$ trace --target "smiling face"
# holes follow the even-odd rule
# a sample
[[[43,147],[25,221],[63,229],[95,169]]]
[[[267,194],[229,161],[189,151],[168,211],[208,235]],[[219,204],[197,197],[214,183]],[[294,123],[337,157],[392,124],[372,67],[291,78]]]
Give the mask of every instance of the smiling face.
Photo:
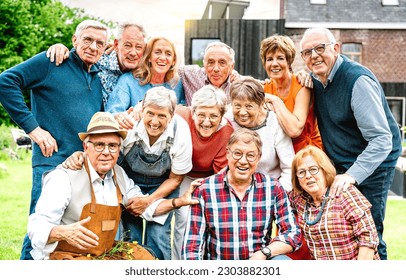
[[[250,183],[253,174],[254,174],[260,159],[260,153],[254,141],[247,141],[244,138],[227,147],[227,157],[229,170],[228,173],[228,177],[231,184],[235,184],[243,186]],[[247,158],[250,159],[256,158],[254,161],[248,161]],[[239,157],[240,156],[242,157],[239,159],[234,159]]]
[[[302,40],[301,45],[302,51],[311,49],[321,44],[326,44],[324,52],[320,54],[316,53],[316,51],[311,51],[311,55],[304,60],[306,65],[313,73],[319,77],[321,81],[325,84],[338,56],[339,52],[339,44],[335,43],[330,45],[329,39],[326,35],[320,32],[313,32],[304,36]]]
[[[153,76],[158,76],[162,77],[162,84],[166,74],[172,66],[174,66],[176,62],[175,59],[175,51],[169,42],[163,39],[159,39],[154,43],[149,60],[151,67],[151,71]]]
[[[234,119],[239,125],[244,127],[251,128],[255,127],[261,124],[261,115],[262,111],[259,105],[253,101],[249,100],[246,98],[244,99],[236,98],[232,100],[232,110]]]
[[[287,61],[285,53],[279,50],[274,51],[276,52],[269,52],[266,54],[265,63],[265,69],[269,78],[277,80],[280,80],[288,76],[290,72],[290,66]]]
[[[206,107],[200,106],[202,107],[197,107],[192,115],[192,119],[194,120],[195,127],[199,135],[204,138],[209,137],[214,134],[217,130],[220,124],[222,118],[221,113],[218,106],[214,106]]]
[[[107,39],[107,33],[105,30],[93,28],[94,27],[90,27],[83,30],[80,35],[77,36],[76,34],[73,35],[72,40],[73,45],[77,53],[80,58],[89,68],[99,60],[104,51],[104,47],[106,43]],[[88,46],[87,42],[91,42]]]
[[[142,32],[135,26],[127,26],[123,32],[120,40],[114,39],[114,46],[117,54],[120,70],[123,72],[134,70],[137,66],[139,62],[143,55],[145,48],[145,39]]]
[[[171,119],[171,115],[169,109],[153,105],[150,105],[143,108],[142,112],[143,116],[143,122],[148,134],[150,142],[150,145],[153,145],[163,133],[167,127]]]
[[[319,166],[312,156],[308,155],[303,158],[301,162],[297,166],[297,172],[301,171],[306,170],[304,178],[298,178],[299,183],[303,190],[312,196],[314,200],[318,200],[318,198],[322,197],[325,192],[327,188],[326,181],[323,169],[319,167]],[[319,169],[318,173],[313,175],[307,171],[313,167],[318,167]]]
[[[95,150],[94,144],[90,143],[84,143],[84,150],[91,164],[95,170],[99,175],[102,178],[113,168],[117,161],[119,156],[119,152],[111,153],[107,147],[104,147],[103,151],[99,152]],[[113,143],[117,144],[121,144],[121,139],[119,135],[115,133],[110,133],[106,134],[93,134],[89,135],[89,139],[88,140],[94,143],[101,142],[108,144]]]
[[[230,56],[230,51],[226,47],[222,46],[214,46],[209,48],[206,52],[204,56],[204,67],[208,78],[211,84],[216,87],[221,87],[227,80],[229,76],[234,68],[234,64]]]

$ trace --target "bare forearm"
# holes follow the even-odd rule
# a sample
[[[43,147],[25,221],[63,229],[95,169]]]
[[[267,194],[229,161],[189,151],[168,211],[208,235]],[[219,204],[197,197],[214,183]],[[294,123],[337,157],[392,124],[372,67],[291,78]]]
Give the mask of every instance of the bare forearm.
[[[360,260],[373,260],[374,256],[374,249],[367,247],[364,246],[359,248],[358,257],[357,259]]]

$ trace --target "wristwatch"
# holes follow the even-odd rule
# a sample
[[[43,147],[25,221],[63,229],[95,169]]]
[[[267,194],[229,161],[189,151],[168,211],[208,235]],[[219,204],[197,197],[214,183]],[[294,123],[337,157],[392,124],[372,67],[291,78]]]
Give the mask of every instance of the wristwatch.
[[[272,253],[270,248],[266,246],[261,248],[261,252],[265,255],[267,260],[270,260],[272,256]]]

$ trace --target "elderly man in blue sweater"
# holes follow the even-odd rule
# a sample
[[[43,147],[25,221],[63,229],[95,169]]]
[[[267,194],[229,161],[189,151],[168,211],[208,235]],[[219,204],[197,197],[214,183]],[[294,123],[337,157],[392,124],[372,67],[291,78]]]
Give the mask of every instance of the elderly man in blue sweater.
[[[32,167],[33,171],[31,201],[29,214],[33,213],[41,191],[42,174],[53,169],[75,151],[80,150],[82,146],[81,141],[75,137],[80,131],[84,131],[94,113],[103,110],[102,93],[102,88],[100,80],[97,74],[99,70],[94,64],[98,61],[103,53],[108,37],[108,30],[107,26],[97,21],[85,20],[78,25],[72,39],[74,48],[70,51],[70,56],[64,64],[58,67],[47,58],[45,52],[40,53],[24,62],[3,72],[0,76],[0,102],[12,118],[30,137],[33,141]],[[32,249],[30,240],[26,235],[21,254],[21,259],[33,259],[29,253]],[[23,90],[31,90],[31,111],[24,101]]]
[[[401,153],[401,141],[399,128],[390,110],[382,88],[378,80],[370,70],[340,54],[340,47],[331,31],[325,28],[311,28],[306,30],[301,41],[301,54],[307,66],[312,72],[314,90],[315,110],[324,148],[334,164],[338,174],[331,187],[330,196],[338,196],[352,184],[356,186],[372,205],[371,211],[380,240],[378,251],[381,259],[387,260],[386,244],[383,239],[383,224],[388,193],[393,180],[396,162]]]

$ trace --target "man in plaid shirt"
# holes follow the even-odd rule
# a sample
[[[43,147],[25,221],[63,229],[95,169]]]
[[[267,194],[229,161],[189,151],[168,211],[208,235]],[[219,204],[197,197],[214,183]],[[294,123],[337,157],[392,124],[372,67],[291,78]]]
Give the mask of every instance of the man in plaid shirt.
[[[213,260],[276,259],[290,259],[284,255],[298,249],[301,244],[300,237],[301,233],[291,209],[287,195],[283,188],[276,179],[255,171],[261,155],[262,143],[258,134],[254,131],[244,128],[235,131],[228,142],[227,149],[228,166],[217,174],[204,179],[200,187],[195,190],[194,196],[200,200],[198,204],[191,207],[183,250],[183,259],[192,260],[209,259]],[[277,236],[271,238],[273,222],[278,227]]]

